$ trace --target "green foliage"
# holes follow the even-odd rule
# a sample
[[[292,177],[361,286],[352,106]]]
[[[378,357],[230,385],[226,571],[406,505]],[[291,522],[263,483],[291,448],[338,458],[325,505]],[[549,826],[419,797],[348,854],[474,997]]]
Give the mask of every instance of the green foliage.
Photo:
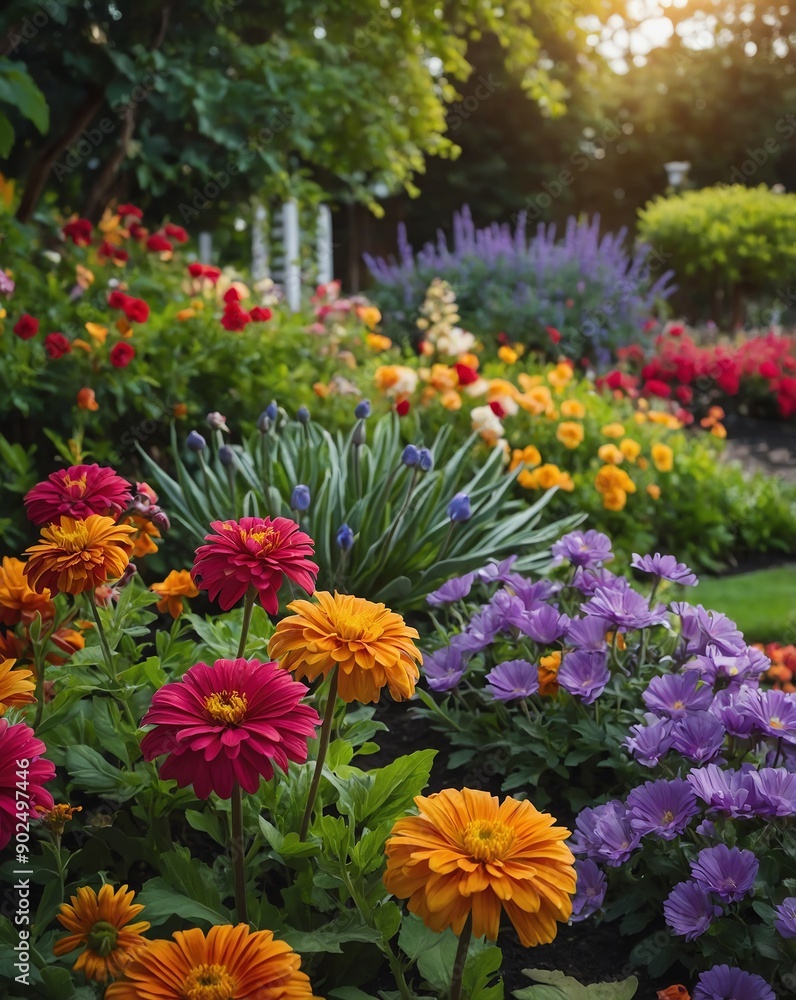
[[[583,985],[560,972],[537,969],[524,970],[524,974],[541,985],[531,986],[514,992],[513,996],[518,1000],[632,1000],[638,988],[638,980],[634,975],[620,982]]]
[[[15,131],[7,111],[2,109],[2,105],[11,106],[22,118],[31,122],[43,136],[47,133],[49,126],[49,111],[44,96],[23,65],[2,56],[0,60],[0,157],[8,158],[15,141]]]

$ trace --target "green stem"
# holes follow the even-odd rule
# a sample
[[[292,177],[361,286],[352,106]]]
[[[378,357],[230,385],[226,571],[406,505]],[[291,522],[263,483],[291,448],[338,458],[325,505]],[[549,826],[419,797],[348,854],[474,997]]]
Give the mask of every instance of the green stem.
[[[437,561],[441,561],[446,553],[455,529],[455,522],[451,521],[449,525],[447,533],[437,557]]]
[[[237,652],[237,658],[243,657],[250,628],[251,621],[255,599],[257,595],[256,589],[251,584],[246,594],[242,622],[240,639]]]
[[[342,584],[344,572],[348,554],[346,550],[341,549],[332,589],[334,591],[338,591]]]
[[[412,475],[406,496],[397,516],[394,520],[383,546],[382,555],[374,575],[376,578],[389,557],[390,545],[400,523],[409,505],[418,477],[418,468],[414,467],[412,473]]]
[[[233,788],[231,802],[232,834],[230,849],[234,874],[236,911],[239,923],[249,924],[246,895],[246,857],[244,847],[243,814],[243,799],[241,786],[236,782]]]
[[[34,731],[37,730],[42,718],[44,702],[45,659],[41,654],[39,644],[34,644],[34,665],[36,676],[36,682],[35,695],[37,704],[35,714],[33,727]]]
[[[354,456],[354,473],[356,494],[357,500],[361,499],[362,493],[360,458],[360,446],[355,444],[353,447]]]
[[[450,1000],[461,1000],[463,978],[469,946],[472,934],[472,910],[468,915],[465,924],[459,937],[459,941],[454,963],[450,992]]]
[[[323,719],[315,768],[302,821],[299,835],[301,842],[305,840],[310,823],[329,743],[337,696],[338,684],[338,668],[336,664],[332,672],[327,702]]]
[[[109,677],[115,689],[115,695],[134,731],[138,729],[138,725],[132,713],[129,703],[125,697],[120,697],[120,684],[112,653],[101,619],[94,592],[89,590],[89,602],[96,625],[102,651]]]

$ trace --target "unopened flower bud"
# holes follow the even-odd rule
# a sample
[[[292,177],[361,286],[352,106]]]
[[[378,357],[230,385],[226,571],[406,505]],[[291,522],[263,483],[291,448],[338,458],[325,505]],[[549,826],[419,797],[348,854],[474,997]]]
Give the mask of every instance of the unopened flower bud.
[[[170,520],[167,514],[159,507],[153,505],[147,510],[147,515],[153,525],[161,531],[166,531],[170,530]]]
[[[272,423],[276,420],[278,413],[278,406],[276,401],[272,401],[266,408],[265,413],[269,419]]]
[[[256,425],[258,430],[263,434],[267,433],[271,426],[272,422],[267,411],[263,411],[258,418]]]
[[[433,468],[434,462],[433,454],[431,452],[428,448],[423,447],[419,449],[418,466],[422,472],[428,472]]]
[[[367,435],[366,430],[366,426],[363,419],[360,419],[355,426],[352,435],[352,441],[353,445],[358,447],[365,444]]]
[[[465,522],[471,518],[472,514],[470,499],[466,493],[458,492],[454,497],[449,504],[447,510],[448,515],[451,521],[455,523]]]
[[[195,430],[192,430],[188,436],[186,443],[189,449],[197,453],[203,451],[207,446],[205,438]]]
[[[228,468],[233,464],[235,457],[233,449],[227,445],[222,445],[219,449],[218,455],[222,465]]]
[[[310,490],[305,484],[298,484],[293,489],[290,501],[290,506],[293,511],[302,512],[308,510],[311,501]]]
[[[371,414],[371,404],[369,399],[365,399],[358,403],[354,411],[354,414],[357,419],[362,420],[367,419]]]
[[[354,543],[354,534],[350,527],[346,524],[343,524],[339,529],[336,536],[336,541],[339,548],[344,552],[348,552],[352,547]]]
[[[303,425],[307,425],[310,421],[311,417],[309,409],[305,406],[300,406],[297,412],[297,418],[299,422]]]
[[[418,448],[412,444],[408,444],[403,451],[401,458],[401,463],[410,468],[414,468],[418,465],[420,457],[420,452]]]
[[[216,411],[215,411],[208,414],[206,420],[209,427],[214,430],[220,430],[229,433],[229,429],[227,425],[225,416]]]
[[[122,588],[129,584],[137,572],[137,567],[132,563],[128,563],[123,574],[116,585],[117,588]]]

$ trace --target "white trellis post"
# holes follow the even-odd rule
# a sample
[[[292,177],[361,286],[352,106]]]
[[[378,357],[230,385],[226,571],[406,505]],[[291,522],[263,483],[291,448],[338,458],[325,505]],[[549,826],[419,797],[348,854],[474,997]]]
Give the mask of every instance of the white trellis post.
[[[319,284],[326,284],[333,280],[334,272],[332,234],[332,217],[330,208],[326,205],[320,205],[318,211],[316,232],[317,254],[317,279]]]
[[[199,260],[203,263],[212,263],[212,234],[204,231],[199,233]]]
[[[255,282],[269,277],[269,261],[268,242],[266,232],[266,226],[268,215],[267,210],[261,202],[257,201],[255,207],[252,231],[251,251],[252,257],[252,275]]]
[[[295,199],[290,199],[283,206],[284,280],[285,295],[291,312],[298,312],[301,305],[300,233],[299,228],[298,206]]]

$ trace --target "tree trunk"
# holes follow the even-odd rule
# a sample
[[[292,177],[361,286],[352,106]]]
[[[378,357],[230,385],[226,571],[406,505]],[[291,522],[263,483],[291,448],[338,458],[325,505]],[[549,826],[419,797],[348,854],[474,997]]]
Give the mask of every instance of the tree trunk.
[[[83,102],[76,110],[69,124],[63,132],[47,144],[31,168],[16,216],[19,221],[25,223],[29,221],[33,214],[44,190],[51,171],[60,153],[69,146],[92,121],[102,106],[105,99],[105,86],[94,85],[90,89]]]

